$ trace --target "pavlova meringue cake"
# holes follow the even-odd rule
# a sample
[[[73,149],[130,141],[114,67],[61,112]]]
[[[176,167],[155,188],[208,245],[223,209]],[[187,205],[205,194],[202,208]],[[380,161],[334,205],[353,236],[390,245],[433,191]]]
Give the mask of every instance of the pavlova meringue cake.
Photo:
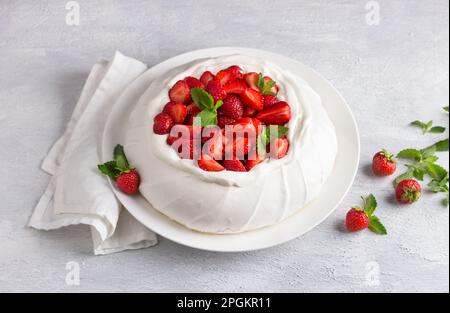
[[[197,231],[211,233],[234,233],[248,231],[278,223],[301,209],[316,197],[333,169],[338,148],[334,126],[322,105],[320,96],[300,77],[265,60],[242,55],[232,55],[199,60],[178,67],[152,82],[131,114],[126,135],[125,148],[129,161],[138,169],[141,177],[140,192],[155,209],[184,226]],[[241,137],[232,132],[236,127],[250,131]]]

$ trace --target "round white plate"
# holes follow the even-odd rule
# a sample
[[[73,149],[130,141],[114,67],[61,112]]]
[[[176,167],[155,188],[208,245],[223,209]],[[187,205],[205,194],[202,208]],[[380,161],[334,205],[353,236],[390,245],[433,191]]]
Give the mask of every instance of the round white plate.
[[[105,162],[111,159],[113,150],[115,145],[123,142],[129,114],[153,79],[178,66],[197,59],[234,54],[241,54],[263,58],[291,71],[304,78],[321,97],[324,105],[336,129],[339,150],[334,168],[329,178],[317,199],[289,218],[276,225],[244,233],[219,235],[202,233],[190,230],[175,222],[157,211],[140,195],[130,197],[120,192],[113,186],[114,191],[119,200],[130,213],[141,223],[161,236],[190,247],[213,251],[230,252],[247,251],[271,247],[293,239],[309,231],[327,218],[340,203],[352,184],[358,168],[360,152],[360,145],[358,129],[353,114],[343,98],[335,88],[315,71],[300,63],[284,56],[264,51],[244,48],[228,47],[199,50],[183,54],[165,61],[151,68],[128,87],[117,100],[108,119],[103,136],[103,158]]]

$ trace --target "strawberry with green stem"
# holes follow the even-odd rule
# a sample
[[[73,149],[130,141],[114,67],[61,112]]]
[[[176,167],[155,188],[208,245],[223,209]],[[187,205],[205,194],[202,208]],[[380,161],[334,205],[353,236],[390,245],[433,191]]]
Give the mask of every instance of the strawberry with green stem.
[[[134,195],[139,191],[140,177],[138,173],[129,163],[127,159],[122,145],[118,144],[114,150],[114,160],[98,165],[98,168],[101,173],[109,177],[116,182],[117,187],[123,192],[130,195]]]
[[[346,218],[346,227],[349,232],[356,232],[368,228],[374,233],[382,235],[386,235],[387,231],[385,227],[375,215],[373,214],[377,207],[377,203],[376,199],[373,194],[370,194],[367,198],[362,197],[363,201],[363,208],[358,207],[354,207],[347,213]]]

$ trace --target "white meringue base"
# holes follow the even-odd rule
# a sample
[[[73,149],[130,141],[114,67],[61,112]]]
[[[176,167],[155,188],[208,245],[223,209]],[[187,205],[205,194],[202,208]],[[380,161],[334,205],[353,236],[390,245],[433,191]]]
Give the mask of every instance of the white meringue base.
[[[129,160],[140,172],[142,181],[140,191],[153,207],[170,218],[193,230],[211,233],[235,233],[251,230],[278,223],[302,208],[317,196],[333,168],[338,148],[334,127],[321,103],[320,97],[302,79],[263,60],[240,55],[234,55],[198,61],[182,66],[154,81],[142,97],[130,117],[129,126],[126,136],[125,147]],[[181,160],[165,142],[166,136],[153,134],[153,118],[162,108],[168,100],[167,91],[177,80],[189,76],[198,76],[207,69],[214,72],[233,64],[241,65],[246,72],[251,71],[261,72],[272,77],[280,86],[279,99],[290,102],[293,117],[288,125],[290,129],[288,137],[291,146],[288,155],[280,160],[269,160],[247,173],[225,171],[221,172],[206,172],[198,168],[193,160]]]

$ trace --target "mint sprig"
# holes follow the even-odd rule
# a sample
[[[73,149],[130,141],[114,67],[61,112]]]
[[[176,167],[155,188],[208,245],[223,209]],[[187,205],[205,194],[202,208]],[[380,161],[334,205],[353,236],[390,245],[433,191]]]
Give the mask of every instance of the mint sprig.
[[[257,85],[262,95],[270,95],[274,96],[276,95],[272,90],[271,92],[272,88],[276,85],[276,82],[272,80],[265,80],[263,74],[261,73],[259,73],[258,81]]]
[[[218,122],[217,117],[217,110],[223,105],[223,101],[220,100],[215,103],[213,98],[208,92],[203,89],[199,88],[192,88],[191,91],[192,98],[195,104],[201,111],[197,116],[200,120],[200,126],[217,125]]]
[[[271,125],[267,126],[264,126],[261,132],[258,136],[257,141],[257,149],[258,155],[263,155],[266,150],[267,145],[271,142],[272,139],[277,138],[281,138],[286,135],[289,129],[288,127],[279,125]]]
[[[119,175],[123,173],[128,172],[133,169],[130,165],[127,159],[122,145],[118,144],[114,149],[114,160],[98,165],[98,168],[101,173],[109,177],[115,181]]]
[[[443,110],[447,112],[448,114],[449,110],[449,106],[445,106],[444,108],[443,106]]]
[[[420,181],[424,180],[426,176],[431,179],[427,186],[433,192],[437,193],[441,192],[446,194],[446,197],[443,202],[448,206],[449,192],[448,182],[449,172],[444,168],[436,163],[439,159],[435,152],[449,152],[449,138],[439,141],[432,145],[422,150],[412,149],[406,149],[401,151],[397,154],[397,158],[409,160],[409,163],[405,164],[408,170],[394,180],[394,187],[396,187],[402,180],[415,178]]]
[[[446,128],[442,126],[433,126],[433,121],[423,122],[417,120],[411,123],[412,126],[416,126],[422,129],[423,134],[432,133],[439,134],[445,132]]]

